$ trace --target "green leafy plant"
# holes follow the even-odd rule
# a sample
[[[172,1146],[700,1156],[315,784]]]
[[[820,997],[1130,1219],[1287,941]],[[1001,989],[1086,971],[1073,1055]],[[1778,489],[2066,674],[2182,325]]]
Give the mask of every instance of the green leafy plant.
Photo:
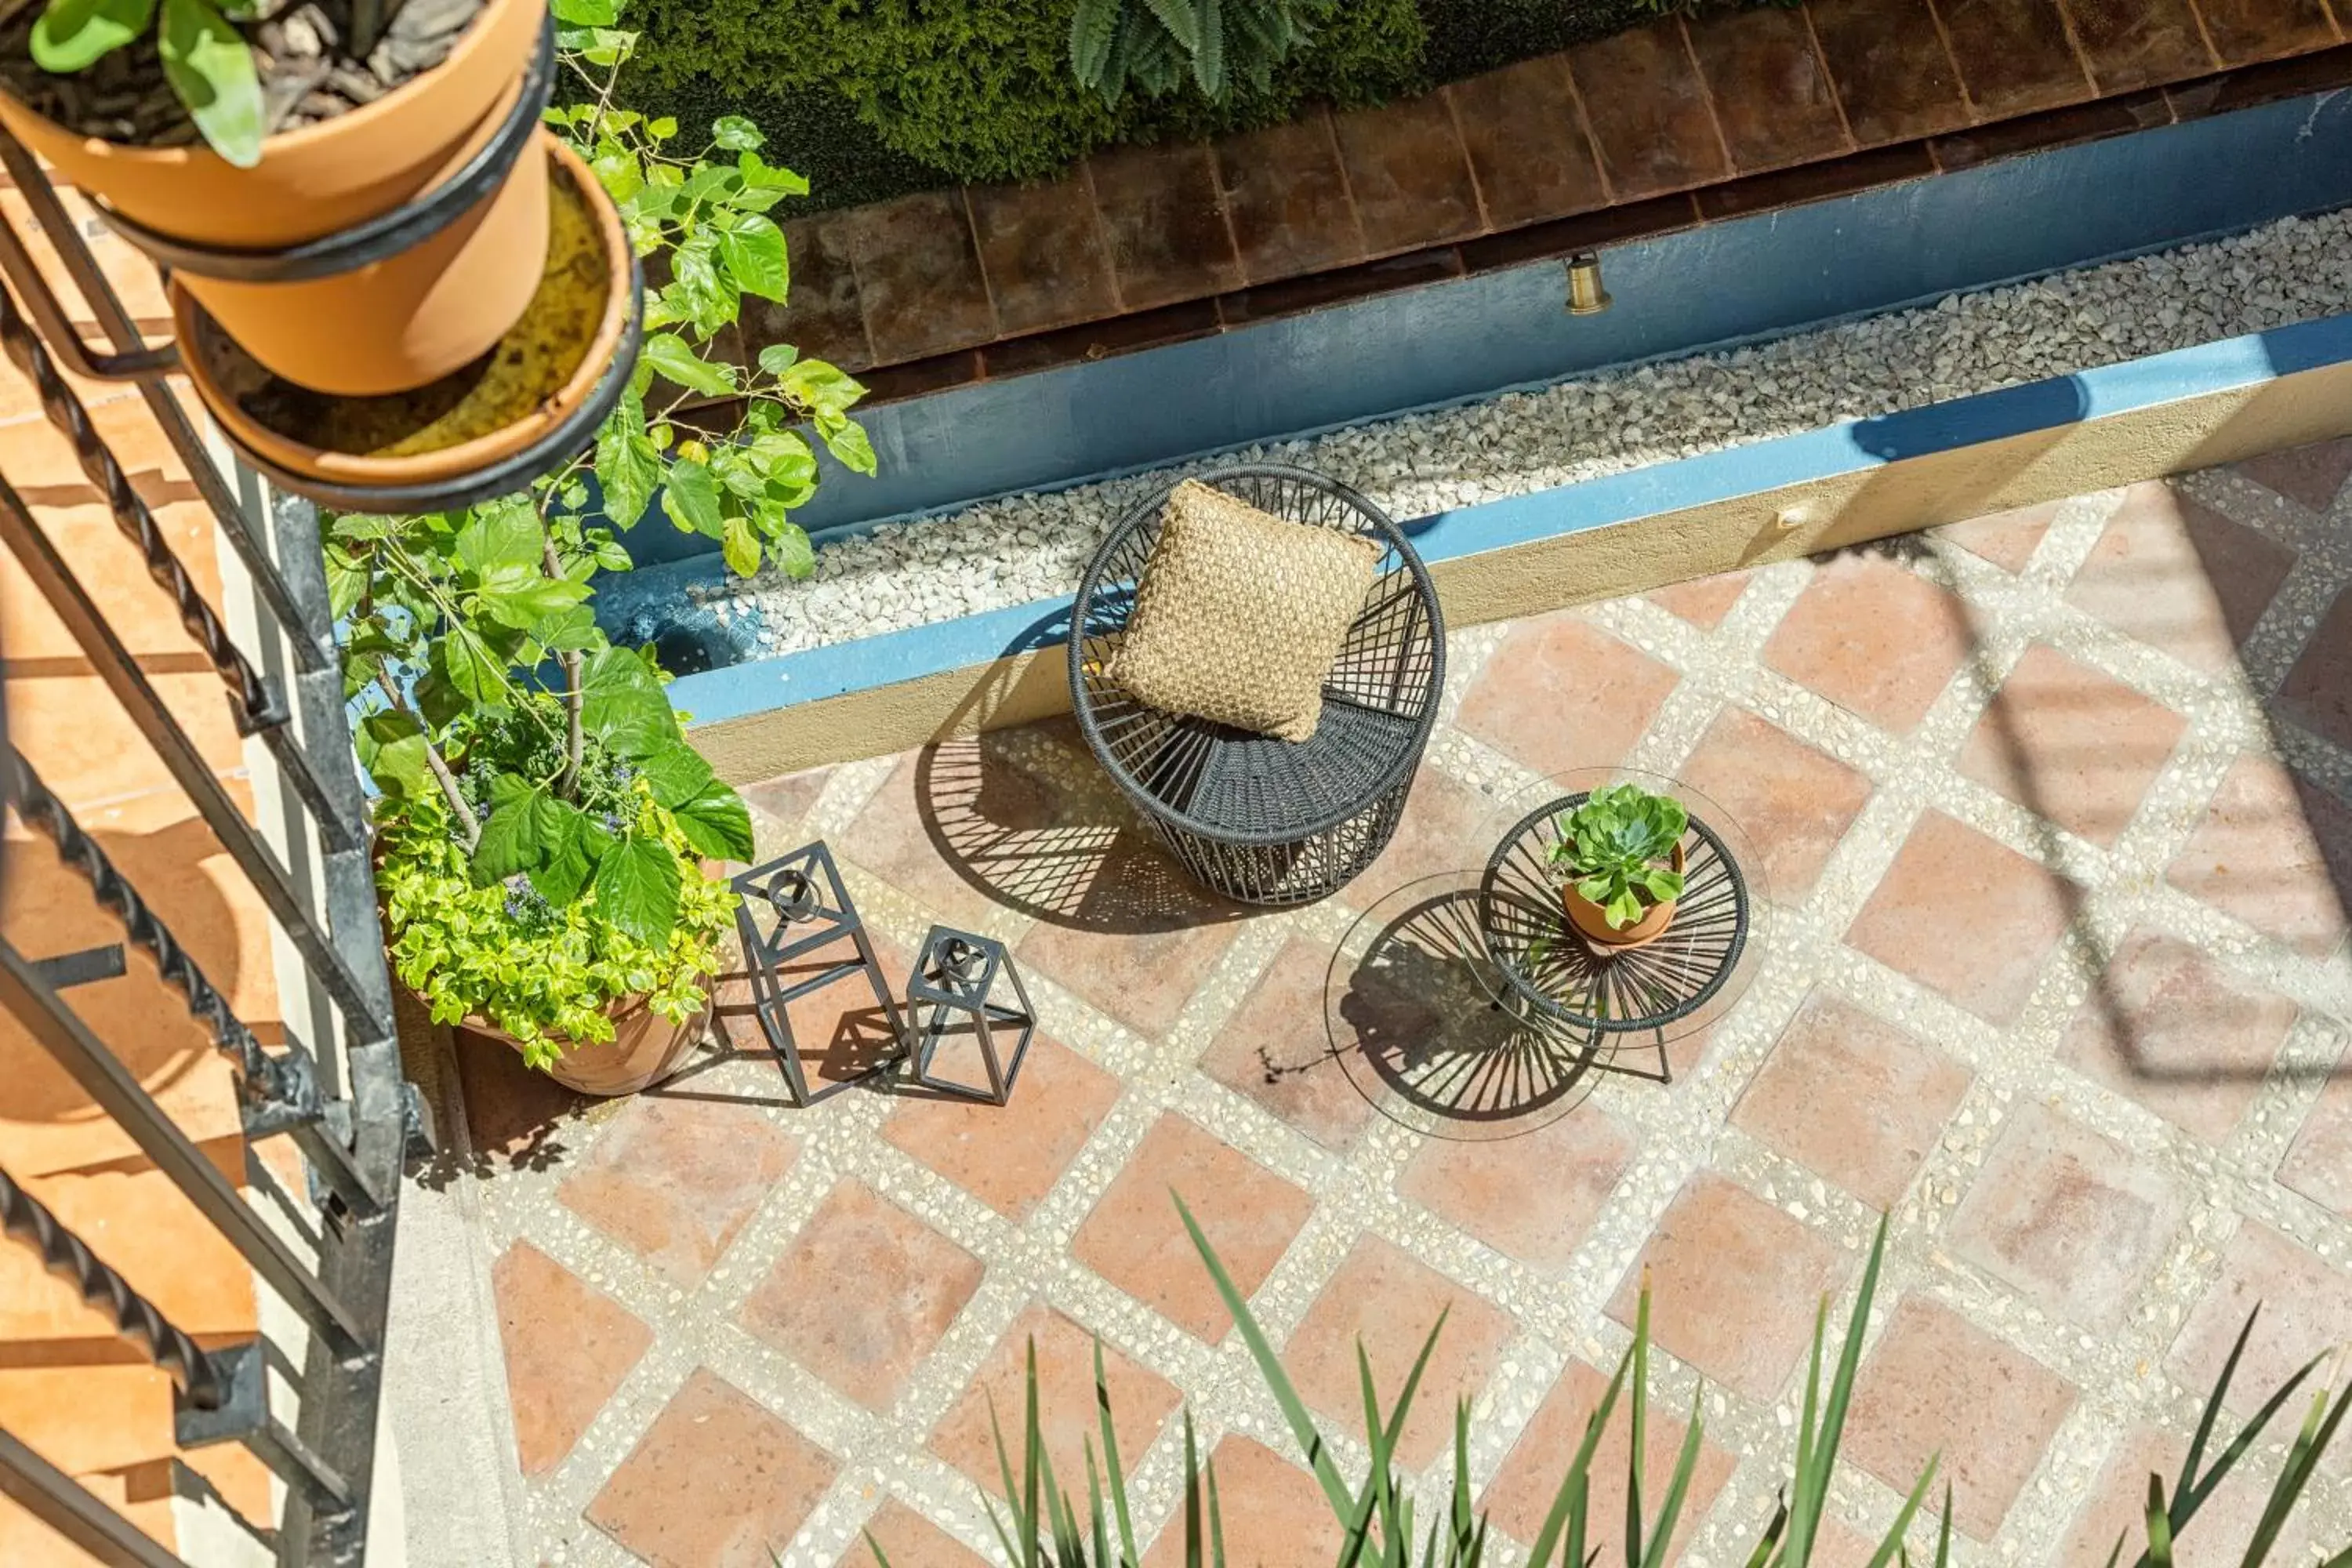
[[[1384,1403],[1360,1343],[1357,1355],[1369,1464],[1361,1485],[1350,1485],[1248,1304],[1180,1198],[1176,1204],[1194,1245],[1344,1535],[1338,1568],[1477,1568],[1488,1552],[1488,1519],[1473,1509],[1466,1402],[1456,1400],[1450,1484],[1437,1518],[1416,1521],[1414,1494],[1395,1467],[1398,1444],[1444,1326],[1441,1314],[1391,1403]],[[1643,1279],[1632,1342],[1587,1421],[1526,1559],[1532,1568],[1591,1568],[1600,1550],[1587,1545],[1597,1528],[1622,1528],[1626,1568],[1657,1568],[1667,1561],[1701,1456],[1705,1427],[1704,1387],[1694,1393],[1684,1440],[1661,1487],[1646,1471],[1651,1293]],[[1019,1479],[992,1405],[1003,1498],[982,1498],[1008,1563],[1023,1568],[1132,1568],[1141,1561],[1099,1342],[1095,1360],[1097,1439],[1085,1440],[1086,1500],[1083,1512],[1055,1476],[1043,1442],[1034,1342],[1027,1369]],[[1746,1561],[1748,1568],[1803,1568],[1811,1559],[1828,1501],[1885,1248],[1886,1225],[1882,1219],[1826,1389],[1828,1298],[1819,1306],[1790,1476]],[[2175,1541],[2325,1357],[2315,1358],[2283,1384],[2217,1453],[2213,1443],[2225,1398],[2256,1319],[2251,1315],[2208,1398],[2184,1464],[2168,1492],[2161,1476],[2150,1475],[2145,1540],[2135,1568],[2172,1568]],[[2324,1389],[2315,1395],[2239,1565],[2263,1568],[2352,1403],[2352,1396]],[[1189,1409],[1185,1412],[1181,1542],[1188,1565],[1227,1563],[1214,1464],[1200,1456]],[[1622,1519],[1598,1519],[1591,1506],[1592,1467],[1603,1436],[1621,1409],[1630,1426]],[[1912,1563],[1908,1536],[1941,1467],[1939,1455],[1922,1468],[1867,1566]],[[1935,1568],[1947,1568],[1952,1553],[1952,1487],[1947,1482],[1932,1540]],[[2327,1559],[2326,1568],[2352,1568],[2352,1545]],[[2108,1568],[2123,1563],[2128,1531],[2107,1559]],[[882,1568],[890,1561],[869,1535],[866,1542]]]
[[[207,143],[233,166],[250,167],[258,163],[268,116],[251,47],[234,22],[257,18],[259,0],[50,0],[32,27],[27,47],[34,61],[42,70],[66,75],[79,73],[117,50],[152,35],[168,83]]]
[[[1557,838],[1549,850],[1549,864],[1563,870],[1579,896],[1601,907],[1612,930],[1622,930],[1641,921],[1648,907],[1679,898],[1684,888],[1684,875],[1670,866],[1672,852],[1687,829],[1687,810],[1678,802],[1628,783],[1595,789],[1580,806],[1556,819]]]
[[[1309,21],[1329,13],[1332,0],[1076,0],[1068,37],[1071,66],[1079,82],[1116,106],[1130,85],[1156,98],[1168,95],[1188,76],[1204,99],[1223,102],[1237,78],[1262,92],[1270,89],[1276,68],[1314,36]]]

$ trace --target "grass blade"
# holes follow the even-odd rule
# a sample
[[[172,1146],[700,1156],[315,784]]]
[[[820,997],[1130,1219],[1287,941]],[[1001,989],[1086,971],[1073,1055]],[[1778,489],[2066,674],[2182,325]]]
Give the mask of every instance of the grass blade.
[[[1184,1482],[1185,1568],[1202,1568],[1202,1525],[1200,1466],[1195,1434],[1189,1405],[1184,1411],[1185,1478]]]
[[[2352,1397],[2331,1400],[2334,1390],[2325,1387],[2315,1398],[2314,1405],[2273,1487],[2273,1493],[2242,1562],[2242,1568],[2261,1568],[2310,1479],[2319,1459],[2331,1442],[2347,1410],[2352,1410]]]
[[[1703,1384],[1694,1394],[1688,1424],[1671,1481],[1641,1568],[1662,1568],[1700,1454],[1704,1428]]]
[[[1633,1366],[1632,1385],[1624,1548],[1627,1568],[1642,1568],[1642,1474],[1646,1444],[1646,1391],[1651,1310],[1650,1279],[1644,1267],[1637,1306],[1637,1321],[1632,1349]]]
[[[1213,1455],[1204,1463],[1207,1493],[1212,1568],[1225,1568],[1225,1554],[1218,1487]]]
[[[1133,1568],[1139,1561],[1130,1514],[1128,1489],[1119,1452],[1107,1381],[1101,1342],[1098,1335],[1094,1342],[1094,1369],[1098,1426],[1103,1444],[1108,1489],[1119,1538],[1122,1563]]]
[[[2173,1490],[2177,1499],[2187,1494],[2195,1483],[2200,1465],[2228,1389],[2260,1313],[2262,1305],[2257,1301],[2242,1328],[2208,1398]],[[2180,1521],[2171,1521],[2176,1529]]]
[[[1576,1550],[1568,1554],[1575,1568],[1583,1568],[1581,1543],[1585,1531],[1584,1510],[1589,1506],[1589,1488],[1585,1483],[1591,1460],[1630,1369],[1631,1351],[1621,1361],[1592,1415],[1589,1418],[1584,1439],[1565,1475],[1543,1525],[1531,1547],[1530,1563],[1540,1568],[1560,1534],[1563,1523],[1574,1523]]]
[[[2172,1538],[2169,1519],[2160,1476],[2151,1473],[2148,1478],[2145,1519],[2148,1538],[2147,1553],[2153,1568],[2173,1568]]]
[[[1799,1479],[1804,1506],[1797,1515],[1804,1529],[1801,1551],[1793,1522],[1789,1557],[1790,1568],[1806,1568],[1811,1544],[1811,1527],[1825,1502],[1857,1373],[1863,1342],[1884,1258],[1889,1222],[1883,1214],[1876,1230],[1826,1405],[1822,1410],[1821,1428],[1811,1452],[1812,1472]]]
[[[1787,1510],[1787,1532],[1784,1561],[1792,1563],[1801,1563],[1809,1552],[1818,1507],[1808,1507],[1805,1496],[1809,1479],[1812,1472],[1823,1351],[1825,1347],[1828,1299],[1825,1295],[1818,1304],[1798,1434],[1798,1448],[1793,1481],[1793,1499]]]
[[[1939,1452],[1933,1455],[1907,1496],[1887,1534],[1867,1564],[1867,1568],[1884,1568],[1891,1559],[1900,1554],[1906,1556],[1904,1542],[1919,1507],[1939,1467],[1940,1456]],[[1948,1486],[1947,1523],[1948,1528]]]

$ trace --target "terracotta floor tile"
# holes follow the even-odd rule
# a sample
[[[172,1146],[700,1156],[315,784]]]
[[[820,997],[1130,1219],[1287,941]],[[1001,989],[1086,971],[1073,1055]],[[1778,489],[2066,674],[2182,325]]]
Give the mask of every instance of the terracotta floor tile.
[[[2186,720],[2126,685],[2040,644],[2029,648],[2003,682],[1958,754],[1959,772],[2055,824],[2105,847],[2114,847],[2187,729]]]
[[[1947,1234],[1955,1250],[2047,1309],[2083,1327],[2109,1328],[2118,1325],[2182,1219],[2183,1202],[2165,1173],[2139,1155],[2036,1104],[2016,1111],[1976,1177]]]
[[[835,1184],[742,1308],[743,1327],[845,1394],[876,1412],[887,1412],[980,1285],[984,1267],[970,1253],[853,1177]]]
[[[1732,1111],[1731,1122],[1883,1211],[1894,1208],[1916,1175],[1972,1079],[1970,1070],[1924,1041],[1826,993],[1816,991],[1803,1004]]]
[[[891,1568],[990,1568],[990,1562],[904,1504],[893,1500],[886,1503],[865,1526],[862,1537],[845,1552],[835,1568],[875,1568],[876,1555],[863,1536],[867,1534],[887,1556]]]
[[[1425,1141],[1397,1178],[1397,1192],[1510,1258],[1548,1271],[1566,1268],[1633,1158],[1634,1137],[1605,1111],[1590,1103],[1525,1137],[1493,1142],[1471,1142],[1433,1138]]]
[[[1173,863],[1157,851],[1138,847],[1106,865],[1078,914],[1081,924],[1040,922],[1024,934],[1015,949],[1019,962],[1058,981],[1087,1001],[1150,1038],[1162,1037],[1222,956],[1235,935],[1234,910],[1185,879]],[[1104,896],[1097,912],[1094,893],[1113,888],[1122,890]]]
[[[1361,258],[1367,250],[1328,113],[1318,109],[1305,119],[1217,140],[1213,148],[1220,186],[1232,226],[1243,279],[1252,284],[1337,268]]]
[[[2341,942],[2347,929],[2346,906],[2352,889],[2352,809],[2267,757],[2250,753],[2240,758],[2224,776],[2206,819],[2166,873],[2169,884],[2316,958]]]
[[[1748,588],[1752,574],[1740,571],[1692,579],[1651,591],[1644,597],[1690,624],[1707,630],[1717,629]]]
[[[2279,689],[2275,709],[2286,717],[2342,747],[2352,748],[2352,588],[2336,597]]]
[[[1184,1200],[1234,1283],[1246,1297],[1262,1284],[1314,1208],[1311,1197],[1172,1110],[1153,1124],[1071,1241],[1072,1257],[1114,1286],[1143,1301],[1199,1338],[1214,1342],[1223,1337],[1232,1320],[1181,1221],[1173,1198]]]
[[[2352,1276],[2267,1225],[2250,1219],[2242,1221],[2222,1253],[2217,1278],[2192,1311],[2172,1347],[2168,1364],[2180,1383],[2201,1393],[2210,1389],[2254,1306],[2263,1308],[2224,1403],[2240,1415],[2251,1414],[2304,1364],[2352,1341]],[[2326,1381],[2334,1370],[2323,1365],[2314,1381]]]
[[[908,892],[946,921],[978,927],[1002,906],[988,891],[998,860],[1025,849],[1034,857],[1058,844],[1075,843],[1072,802],[1049,781],[1021,766],[1003,744],[981,741],[908,752],[835,844],[835,855]]]
[[[1845,1445],[1853,1463],[1901,1492],[1907,1492],[1932,1457],[1942,1454],[1939,1474],[1954,1487],[1954,1525],[1979,1541],[1992,1540],[2078,1395],[2067,1381],[1934,1300],[1915,1294],[1898,1303],[1885,1333],[1869,1352],[1857,1383]]]
[[[2209,674],[2225,669],[2294,565],[2294,552],[2179,493],[2159,480],[2131,486],[2065,595],[2070,604]]]
[[[1636,1265],[1627,1272],[1608,1309],[1610,1316],[1629,1327],[1636,1321],[1639,1291],[1645,1274],[1651,1286],[1653,1333],[1658,1345],[1713,1380],[1759,1400],[1774,1399],[1804,1359],[1821,1297],[1838,1289],[1853,1262],[1834,1242],[1718,1174],[1704,1171],[1691,1179],[1663,1215]]]
[[[1864,147],[1919,138],[1958,128],[1969,121],[1957,74],[1938,28],[1918,0],[1814,0],[1808,7],[1826,65],[1856,142]]]
[[[1208,1457],[1217,1483],[1225,1563],[1231,1568],[1288,1568],[1297,1563],[1336,1561],[1345,1542],[1345,1532],[1315,1476],[1287,1457],[1237,1433],[1222,1439]],[[1186,1560],[1185,1519],[1181,1504],[1145,1553],[1143,1568],[1183,1568]],[[1204,1548],[1201,1561],[1211,1561]]]
[[[2051,952],[2073,918],[2073,887],[2017,852],[1932,809],[1923,815],[1843,940],[1993,1023],[2012,1023],[2027,1001]]]
[[[1332,953],[1327,946],[1296,937],[1288,940],[1200,1061],[1202,1071],[1262,1105],[1267,1111],[1335,1152],[1350,1146],[1373,1115],[1373,1108],[1350,1079],[1334,1052],[1324,1012]]]
[[[1822,868],[1868,800],[1873,787],[1865,776],[1745,710],[1728,707],[1710,726],[1678,775],[1697,795],[1723,809],[1761,855],[1760,871],[1769,895],[1782,903],[1800,904],[1810,894]]]
[[[1978,556],[2013,574],[2023,572],[2063,502],[2055,501],[1952,523],[1934,531],[1937,536],[1956,542]]]
[[[2063,1539],[2058,1562],[2105,1564],[2118,1538],[2126,1539],[2134,1552],[2144,1545],[2147,1480],[2151,1473],[2163,1476],[2169,1495],[2190,1443],[2186,1436],[2146,1426],[2131,1428],[2116,1446]],[[2269,1498],[2270,1478],[2252,1464],[2240,1464],[2206,1500],[2179,1539],[2183,1562],[2191,1553],[2209,1552],[2231,1558],[2252,1538]],[[2297,1563],[2312,1559],[2309,1509],[2291,1513],[2275,1544],[2271,1561]]]
[[[1384,255],[1461,238],[1482,231],[1476,184],[1450,107],[1443,93],[1335,115],[1333,122],[1341,158],[1369,254]]]
[[[2219,64],[2207,44],[2190,0],[2063,0],[2099,92],[2113,95],[2189,78],[2216,69]]]
[[[992,1401],[1006,1436],[1014,1474],[1020,1475],[1027,1361],[1032,1342],[1035,1342],[1041,1433],[1057,1476],[1084,1477],[1086,1446],[1094,1443],[1099,1463],[1098,1409],[1094,1368],[1096,1339],[1069,1318],[1041,1304],[1033,1304],[1017,1318],[931,1436],[929,1447],[943,1459],[995,1496],[1000,1470],[988,1413]],[[1100,1351],[1122,1463],[1131,1476],[1180,1400],[1174,1387],[1106,1342]]]
[[[898,1038],[868,976],[862,971],[850,973],[786,1003],[784,1016],[803,1072],[813,1092],[823,1093],[830,1085],[856,1078],[898,1053]],[[751,982],[736,963],[713,986],[713,1031],[732,1051],[773,1062],[772,1048],[754,1011]],[[846,937],[798,958],[779,970],[780,984],[788,987],[856,956],[855,945]],[[903,993],[911,959],[890,940],[869,928],[867,931],[885,989],[894,999]]]
[[[838,1468],[831,1457],[708,1368],[697,1368],[584,1511],[585,1518],[626,1549],[661,1568],[769,1568],[828,1488]]]
[[[1892,732],[1906,734],[1924,717],[1973,649],[1974,640],[1962,605],[1948,592],[1881,555],[1851,552],[1821,563],[1811,582],[1764,646],[1763,659],[1770,668]]]
[[[1479,1500],[1497,1527],[1524,1543],[1533,1540],[1549,1511],[1562,1476],[1583,1439],[1587,1423],[1607,1389],[1609,1376],[1580,1361],[1570,1361]],[[1587,1549],[1610,1563],[1622,1556],[1631,1438],[1627,1395],[1622,1391],[1589,1468]],[[1643,1447],[1645,1523],[1654,1521],[1687,1431],[1686,1406],[1654,1401],[1647,1413]],[[1704,1519],[1738,1462],[1738,1456],[1704,1436],[1667,1561],[1678,1561],[1692,1531]]]
[[[766,818],[777,841],[770,858],[808,842],[807,836],[799,831],[807,814],[815,805],[834,770],[827,766],[784,774],[758,784],[741,786],[738,793],[759,816]]]
[[[2233,1133],[2300,1012],[2295,1004],[2222,969],[2195,948],[2156,930],[2140,929],[2130,933],[2079,1010],[2059,1048],[2059,1059],[2136,1100],[2207,1142],[2221,1145]]]
[[[1937,9],[1974,110],[1980,120],[2003,119],[2081,100],[2091,89],[2090,79],[2072,44],[2056,0],[1938,0]]]
[[[980,260],[1001,332],[1007,335],[1045,331],[1118,313],[1118,303],[1090,191],[1083,176],[1073,175],[1051,181],[1014,185],[967,186],[964,193]]]
[[[2276,1173],[2280,1183],[2340,1216],[2352,1220],[2352,1063],[2339,1063],[2320,1094]]]
[[[1678,21],[1671,19],[1574,46],[1567,57],[1587,111],[1592,139],[1613,200],[1622,203],[1726,178],[1731,172],[1703,82]]]
[[[2232,470],[2317,512],[2326,511],[2352,475],[2352,438],[2307,445],[2254,457],[2232,465]]]
[[[652,1332],[634,1315],[527,1242],[518,1241],[498,1258],[491,1268],[521,1470],[527,1478],[548,1474],[569,1455],[580,1436],[652,1342]]]
[[[2197,0],[2208,35],[2225,66],[2238,65],[2326,47],[2338,39],[2324,0]]]
[[[903,1097],[880,1129],[883,1138],[1015,1222],[1025,1218],[1050,1190],[1108,1112],[1121,1092],[1118,1079],[1041,1033],[1031,1043],[1011,1103],[1002,1108],[961,1099]]]
[[[1540,773],[1554,774],[1575,769],[1617,765],[1640,738],[1680,679],[1672,669],[1572,614],[1561,613],[1520,623],[1498,646],[1460,706],[1457,725]]]
[[[1451,1442],[1454,1400],[1475,1400],[1515,1329],[1510,1316],[1429,1268],[1384,1239],[1370,1235],[1358,1242],[1294,1331],[1281,1357],[1304,1401],[1332,1427],[1360,1436],[1364,1418],[1356,1347],[1360,1340],[1384,1406],[1397,1394],[1441,1312],[1449,1314],[1397,1448],[1404,1468],[1420,1469]]]
[[[852,210],[845,219],[866,331],[878,363],[886,364],[918,359],[992,341],[999,329],[964,205],[957,192],[927,192]]]
[[[1506,228],[1580,213],[1605,205],[1609,199],[1578,103],[1565,58],[1553,53],[1450,85],[1446,89],[1490,226]]]
[[[701,1282],[772,1185],[792,1165],[798,1143],[752,1105],[656,1095],[636,1097],[607,1127],[587,1159],[557,1190],[566,1207],[645,1261],[677,1288],[689,1290]]]
[[[1767,8],[1702,13],[1685,19],[1688,39],[1704,79],[1735,170],[1745,174],[1834,155],[1852,146],[1804,13],[1797,8]]]
[[[1479,835],[1498,803],[1439,769],[1423,765],[1417,774],[1398,827],[1386,850],[1361,877],[1349,896],[1351,903],[1369,904],[1403,884],[1427,878],[1481,870],[1493,846],[1481,843]]]
[[[1219,193],[1216,168],[1206,145],[1195,144],[1116,148],[1096,155],[1087,164],[1123,310],[1132,312],[1223,292],[1239,286],[1244,279]]]

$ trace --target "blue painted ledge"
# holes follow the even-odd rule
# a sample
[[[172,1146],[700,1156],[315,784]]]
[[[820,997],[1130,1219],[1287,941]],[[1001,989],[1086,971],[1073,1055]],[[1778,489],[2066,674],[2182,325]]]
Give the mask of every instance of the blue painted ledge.
[[[1872,468],[1883,465],[2262,384],[2292,373],[2352,362],[2352,315],[2340,315],[1882,416],[1876,416],[1439,513],[1405,525],[1426,561],[1432,564]],[[1066,596],[685,676],[670,688],[674,702],[699,724],[818,701],[1061,645],[1067,640],[1071,597]]]

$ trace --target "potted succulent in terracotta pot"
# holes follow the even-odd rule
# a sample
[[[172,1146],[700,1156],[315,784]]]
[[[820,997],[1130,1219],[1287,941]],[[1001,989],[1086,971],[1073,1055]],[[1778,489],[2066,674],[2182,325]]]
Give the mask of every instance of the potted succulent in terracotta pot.
[[[1561,876],[1560,894],[1564,916],[1580,935],[1604,948],[1630,949],[1654,942],[1670,928],[1684,885],[1686,809],[1680,802],[1628,783],[1594,789],[1580,805],[1556,820],[1558,837],[1548,854],[1550,866]]]

